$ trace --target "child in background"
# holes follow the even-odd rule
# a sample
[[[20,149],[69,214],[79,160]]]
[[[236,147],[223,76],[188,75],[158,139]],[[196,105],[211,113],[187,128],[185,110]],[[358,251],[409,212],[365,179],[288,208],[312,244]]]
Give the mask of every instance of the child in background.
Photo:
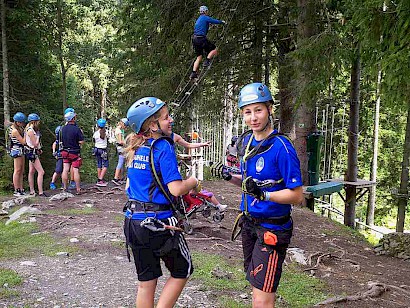
[[[115,172],[114,178],[112,182],[117,185],[121,185],[123,182],[122,183],[124,165],[125,161],[124,151],[125,141],[125,129],[128,125],[128,119],[126,118],[122,118],[118,123],[116,128],[115,131],[116,147],[118,155],[118,161],[117,166]]]
[[[108,183],[103,179],[107,171],[109,165],[107,148],[108,144],[108,140],[105,128],[106,120],[101,118],[97,120],[98,130],[94,133],[93,138],[95,145],[93,152],[96,158],[97,162],[97,175],[98,177],[96,185],[99,186],[107,186]]]
[[[25,160],[24,151],[24,146],[26,143],[24,136],[24,128],[26,117],[23,113],[17,112],[13,117],[13,121],[14,121],[9,130],[8,138],[10,142],[9,149],[9,153],[13,160],[14,165],[13,176],[13,181],[14,191],[13,196],[19,197],[24,195],[23,181]]]
[[[55,171],[53,174],[52,179],[50,185],[50,189],[53,190],[57,189],[56,182],[56,181],[63,171],[63,160],[61,154],[59,142],[59,135],[61,128],[61,126],[57,126],[55,130],[55,134],[56,138],[55,142],[52,145],[52,153],[56,160],[56,164]]]

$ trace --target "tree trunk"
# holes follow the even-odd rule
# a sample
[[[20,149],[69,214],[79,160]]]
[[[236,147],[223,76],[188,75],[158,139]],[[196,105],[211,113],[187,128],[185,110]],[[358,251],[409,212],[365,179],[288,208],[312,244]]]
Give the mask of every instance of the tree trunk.
[[[296,113],[296,123],[295,128],[296,138],[294,143],[300,162],[302,177],[304,185],[309,185],[308,166],[307,139],[308,135],[312,133],[316,130],[315,115],[315,108],[312,103],[313,99],[309,101],[302,100],[304,97],[303,92],[309,81],[309,76],[313,63],[307,61],[298,63],[298,78],[297,82],[302,91],[298,96],[300,99],[300,105]],[[299,46],[303,45],[303,42],[310,37],[315,34],[316,30],[315,21],[316,12],[315,11],[315,1],[309,0],[298,0],[299,15],[297,28],[299,41]]]
[[[4,1],[0,0],[1,2],[1,16],[2,38],[2,51],[3,85],[4,119],[4,128],[10,124],[10,113],[9,90],[9,80],[8,57],[7,41],[6,24],[6,6]]]
[[[348,141],[348,166],[346,176],[346,181],[353,182],[357,181],[358,165],[358,144],[359,122],[360,92],[360,77],[361,73],[360,62],[360,48],[358,45],[357,49],[357,53],[352,65],[351,76],[350,112],[349,113],[350,119]],[[344,225],[354,228],[355,224],[356,186],[346,185],[346,201],[344,215]]]
[[[67,100],[67,95],[66,76],[67,72],[64,61],[63,52],[63,34],[62,13],[62,1],[60,0],[57,3],[57,20],[58,42],[58,57],[60,65],[61,72],[62,78],[62,95],[63,111],[68,107]]]
[[[290,29],[286,27],[280,27],[277,34],[276,47],[278,51],[278,81],[280,105],[280,131],[283,133],[288,135],[291,139],[295,139],[295,113],[294,109],[295,103],[295,98],[290,86],[292,79],[293,66],[290,60],[286,56],[291,50]],[[280,1],[279,3],[278,24],[284,24],[289,22],[288,17],[290,9],[286,1]]]
[[[405,139],[403,149],[403,154],[401,175],[400,184],[400,188],[398,192],[398,211],[396,229],[397,232],[404,232],[405,214],[409,196],[409,187],[408,189],[409,181],[409,176],[410,154],[410,100],[408,100],[407,105],[408,112],[407,117],[407,121]]]
[[[375,111],[374,122],[373,145],[373,152],[371,172],[370,176],[370,180],[375,182],[377,179],[378,154],[379,125],[380,109],[380,99],[381,101],[380,93],[382,73],[380,68],[378,74],[377,81],[376,96]],[[374,214],[376,198],[376,187],[375,185],[370,188],[367,210],[366,219],[366,224],[370,226],[374,226]]]
[[[107,95],[107,91],[106,89],[102,89],[101,92],[101,110],[100,114],[101,118],[104,118],[106,113],[106,109]]]
[[[262,82],[263,62],[263,48],[264,26],[264,20],[256,14],[255,17],[255,26],[254,35],[253,46],[252,50],[254,51],[253,58],[253,67],[254,65],[253,80],[256,82]],[[263,0],[258,1],[257,7],[263,7]]]

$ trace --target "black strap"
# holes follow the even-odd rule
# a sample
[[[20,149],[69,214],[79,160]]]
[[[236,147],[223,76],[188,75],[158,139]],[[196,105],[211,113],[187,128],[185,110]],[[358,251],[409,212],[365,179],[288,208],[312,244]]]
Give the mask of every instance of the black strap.
[[[126,209],[127,209],[131,210],[134,214],[134,212],[157,211],[169,211],[170,209],[170,205],[168,204],[162,204],[147,202],[143,202],[135,200],[129,200],[126,204]]]
[[[248,215],[244,215],[245,218],[249,220],[258,225],[263,223],[267,223],[275,225],[282,225],[286,223],[291,219],[291,215],[290,214],[288,215],[277,217],[259,218]]]

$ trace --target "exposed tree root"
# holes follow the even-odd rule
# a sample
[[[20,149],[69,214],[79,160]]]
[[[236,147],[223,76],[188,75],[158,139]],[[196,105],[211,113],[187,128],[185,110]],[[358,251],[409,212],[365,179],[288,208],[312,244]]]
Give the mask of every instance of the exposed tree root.
[[[399,287],[392,285],[387,285],[383,283],[375,282],[368,282],[368,290],[364,291],[365,292],[360,292],[354,295],[330,298],[315,305],[318,306],[338,303],[343,302],[351,301],[355,301],[367,299],[373,299],[380,296],[385,292],[392,290],[403,293],[403,295],[410,298],[410,292],[406,290],[401,287]]]

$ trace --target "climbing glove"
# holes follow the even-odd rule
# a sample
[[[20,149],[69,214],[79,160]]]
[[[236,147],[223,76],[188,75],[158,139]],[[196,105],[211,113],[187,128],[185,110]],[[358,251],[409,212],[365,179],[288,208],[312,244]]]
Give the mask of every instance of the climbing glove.
[[[211,172],[212,176],[218,177],[228,181],[233,178],[229,171],[227,167],[221,163],[211,164]]]
[[[256,182],[255,181],[252,177],[253,176],[248,176],[242,183],[242,191],[246,194],[250,195],[262,201],[264,201],[266,196],[266,194],[258,187]]]

